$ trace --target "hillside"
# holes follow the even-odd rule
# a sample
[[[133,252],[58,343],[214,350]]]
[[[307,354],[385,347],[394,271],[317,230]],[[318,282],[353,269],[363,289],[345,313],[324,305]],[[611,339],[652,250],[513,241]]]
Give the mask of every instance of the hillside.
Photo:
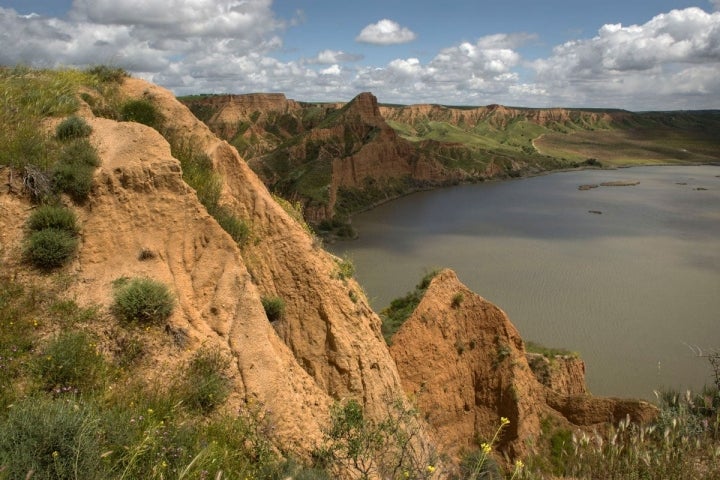
[[[3,90],[0,172],[5,180],[0,190],[0,478],[219,478],[474,478],[491,465],[498,471],[507,460],[536,459],[539,473],[545,456],[564,462],[564,452],[553,452],[554,439],[604,430],[627,417],[635,429],[657,417],[658,408],[641,401],[597,398],[587,394],[578,360],[549,357],[551,372],[530,365],[520,334],[500,309],[466,289],[450,270],[439,273],[389,349],[381,333],[381,322],[352,276],[352,264],[325,252],[293,207],[270,192],[233,147],[217,137],[166,89],[101,67],[85,72],[0,69]],[[702,457],[699,463],[673,428],[673,450],[683,458],[680,468],[716,468]],[[344,107],[336,111],[366,125],[377,120],[376,111]]]
[[[374,96],[364,92],[346,104],[306,104],[287,99],[281,94],[258,94],[190,97],[181,99],[218,135],[234,145],[271,190],[304,206],[306,219],[317,226],[332,219],[343,221],[351,214],[380,202],[416,190],[463,182],[523,176],[550,170],[602,165],[607,166],[688,162],[703,163],[720,161],[717,137],[714,133],[720,125],[720,112],[663,112],[635,113],[619,110],[538,109],[516,108],[494,105],[483,107],[450,107],[435,105],[388,106],[378,104]]]

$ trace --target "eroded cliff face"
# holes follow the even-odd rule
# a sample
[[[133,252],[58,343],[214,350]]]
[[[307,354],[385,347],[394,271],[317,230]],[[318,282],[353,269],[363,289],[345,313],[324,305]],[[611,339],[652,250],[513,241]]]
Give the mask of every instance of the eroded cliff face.
[[[541,422],[548,420],[557,425],[586,427],[608,422],[616,422],[629,415],[633,421],[648,422],[657,414],[657,409],[646,402],[593,397],[585,393],[583,372],[578,371],[579,363],[573,362],[564,375],[557,371],[553,381],[542,384],[528,364],[523,340],[504,312],[463,285],[451,270],[444,270],[434,278],[417,308],[392,339],[391,353],[397,364],[406,391],[414,397],[433,429],[435,438],[443,450],[453,455],[472,448],[474,441],[490,441],[504,416],[510,421],[499,440],[500,448],[511,456],[522,456],[529,452],[529,439],[537,439],[541,434]]]
[[[526,120],[544,127],[569,126],[593,128],[606,127],[616,122],[621,122],[633,115],[629,112],[623,111],[586,111],[573,109],[555,108],[540,109],[522,108],[514,108],[495,104],[486,106],[470,108],[456,108],[437,105],[430,105],[425,104],[399,107],[381,107],[381,113],[384,118],[414,125],[429,121],[441,121],[460,126],[473,126],[479,124],[486,123],[498,129],[505,129],[512,121]]]
[[[161,385],[200,347],[217,348],[231,360],[230,373],[235,388],[225,407],[229,412],[250,403],[267,411],[278,447],[306,459],[321,439],[333,402],[353,398],[360,402],[369,418],[383,419],[390,401],[407,402],[397,370],[380,333],[379,320],[354,280],[339,275],[338,259],[319,248],[313,237],[275,202],[267,189],[232,147],[220,140],[168,91],[138,79],[126,79],[118,92],[123,99],[145,99],[155,104],[166,120],[165,128],[208,156],[223,180],[221,204],[250,226],[251,238],[240,248],[201,205],[194,190],[183,181],[180,163],[172,157],[169,144],[157,131],[140,124],[93,117],[88,108],[80,110],[93,129],[90,140],[97,150],[103,164],[95,171],[92,194],[84,205],[75,207],[83,233],[78,256],[65,271],[72,280],[66,292],[81,305],[100,305],[106,312],[112,301],[113,281],[123,277],[149,277],[167,284],[177,299],[177,307],[165,325],[147,332],[154,339],[142,372],[148,382]],[[15,195],[2,191],[1,211],[14,214],[14,220],[3,233],[3,256],[20,250],[22,227],[32,205]],[[261,302],[263,295],[283,298],[286,311],[281,319],[270,323]],[[105,337],[111,345],[113,329],[120,328],[108,312]],[[430,448],[420,426],[418,445]],[[18,261],[3,264],[22,268]]]

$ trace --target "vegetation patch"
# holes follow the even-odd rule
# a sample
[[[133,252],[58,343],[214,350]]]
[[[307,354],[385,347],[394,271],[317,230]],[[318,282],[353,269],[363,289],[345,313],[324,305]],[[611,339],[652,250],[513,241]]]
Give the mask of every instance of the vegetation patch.
[[[273,296],[264,296],[261,298],[261,302],[264,309],[267,317],[269,321],[273,322],[274,321],[279,320],[283,317],[285,309],[285,302],[282,298]]]
[[[140,123],[160,131],[164,123],[164,118],[156,106],[148,99],[129,100],[120,107],[120,119],[124,121],[130,121]]]
[[[66,264],[76,252],[79,242],[77,238],[73,235],[64,230],[50,228],[31,233],[25,242],[24,251],[24,256],[26,260],[39,269],[50,270],[58,268]]]
[[[79,227],[77,223],[77,217],[73,211],[62,206],[56,205],[41,205],[32,212],[27,222],[27,226],[30,231],[39,231],[47,229],[53,229],[65,231],[73,235],[79,234]]]
[[[78,331],[70,331],[63,333],[52,339],[48,345],[42,350],[42,354],[36,359],[34,369],[42,386],[43,390],[56,394],[85,392],[96,387],[104,369],[104,359],[97,351],[97,346],[86,333]]]
[[[62,121],[56,128],[56,137],[60,140],[66,140],[76,138],[83,138],[89,136],[92,131],[92,129],[83,118],[73,115]]]
[[[407,293],[405,296],[397,298],[391,301],[390,305],[380,312],[380,317],[382,321],[381,329],[386,342],[390,345],[392,337],[413,312],[420,302],[432,279],[438,274],[438,270],[433,270],[425,275],[415,287],[413,291]]]
[[[547,358],[551,360],[558,356],[577,358],[579,357],[579,353],[568,350],[567,349],[547,347],[535,342],[527,341],[525,344],[525,348],[528,353],[540,354]]]
[[[223,403],[230,392],[230,382],[225,372],[228,366],[228,360],[217,350],[204,348],[196,351],[183,373],[183,378],[176,387],[177,393],[184,403],[194,410],[207,414]]]
[[[134,278],[121,282],[114,294],[114,302],[111,308],[114,314],[122,320],[129,322],[136,322],[144,324],[160,324],[169,318],[174,309],[175,299],[166,285],[148,278]]]
[[[173,156],[180,161],[183,172],[183,180],[197,191],[198,199],[218,223],[233,239],[240,246],[244,245],[250,236],[250,228],[246,222],[238,217],[226,207],[219,205],[222,187],[222,178],[214,171],[211,159],[207,155],[192,148],[189,143],[181,141],[171,135],[169,140]]]

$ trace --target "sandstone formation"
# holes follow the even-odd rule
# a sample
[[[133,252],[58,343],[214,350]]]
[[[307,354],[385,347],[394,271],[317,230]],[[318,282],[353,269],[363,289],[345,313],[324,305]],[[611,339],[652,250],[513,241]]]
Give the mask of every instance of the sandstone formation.
[[[314,238],[278,204],[233,147],[219,139],[167,90],[131,77],[121,85],[119,93],[123,99],[146,99],[155,105],[166,120],[165,129],[207,155],[223,181],[221,204],[250,226],[251,238],[241,249],[201,205],[194,190],[183,181],[179,161],[172,157],[169,144],[155,129],[136,123],[94,118],[88,108],[80,110],[93,129],[90,141],[96,148],[103,164],[95,172],[92,194],[84,205],[74,207],[82,227],[81,247],[75,261],[65,269],[72,280],[67,293],[80,304],[110,307],[114,281],[123,277],[149,277],[168,285],[177,299],[177,307],[165,326],[147,333],[154,346],[143,370],[149,382],[161,385],[172,377],[172,372],[202,346],[217,348],[230,358],[234,391],[226,407],[230,411],[248,403],[262,406],[273,425],[277,445],[306,459],[321,437],[321,429],[328,424],[328,409],[333,402],[353,398],[360,402],[369,418],[381,419],[387,412],[388,402],[406,401],[395,365],[380,333],[380,322],[354,280],[340,276],[337,258],[319,248]],[[3,268],[22,268],[18,261],[24,221],[32,208],[27,201],[3,191],[0,200],[3,216]],[[271,324],[261,303],[262,296],[281,297],[285,303],[285,316]],[[114,319],[108,313],[105,349],[112,350]],[[420,447],[431,449],[421,433],[416,439]],[[6,212],[13,222],[4,222]]]
[[[567,377],[559,372],[543,385],[528,364],[523,341],[503,310],[464,287],[451,270],[444,270],[433,279],[418,307],[395,335],[390,350],[397,364],[406,391],[415,398],[419,407],[434,430],[435,437],[442,450],[454,455],[473,448],[476,442],[487,442],[492,438],[503,416],[511,421],[499,440],[501,448],[512,457],[526,455],[533,439],[538,439],[541,433],[541,423],[545,420],[562,425],[587,427],[607,422],[617,422],[629,415],[633,421],[648,422],[657,414],[657,408],[643,401],[595,398],[585,392],[582,362],[566,362]]]

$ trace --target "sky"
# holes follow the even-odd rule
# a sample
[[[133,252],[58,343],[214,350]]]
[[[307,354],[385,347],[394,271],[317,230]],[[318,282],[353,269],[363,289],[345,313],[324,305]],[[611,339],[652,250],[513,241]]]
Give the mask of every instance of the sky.
[[[530,107],[619,108],[637,111],[653,110],[720,109],[720,0],[499,0],[362,0],[0,0],[0,65],[28,65],[41,68],[84,67],[102,64],[115,66],[172,90],[175,94],[277,92],[299,101],[348,101],[361,92],[371,91],[381,103],[467,105],[499,104]]]

